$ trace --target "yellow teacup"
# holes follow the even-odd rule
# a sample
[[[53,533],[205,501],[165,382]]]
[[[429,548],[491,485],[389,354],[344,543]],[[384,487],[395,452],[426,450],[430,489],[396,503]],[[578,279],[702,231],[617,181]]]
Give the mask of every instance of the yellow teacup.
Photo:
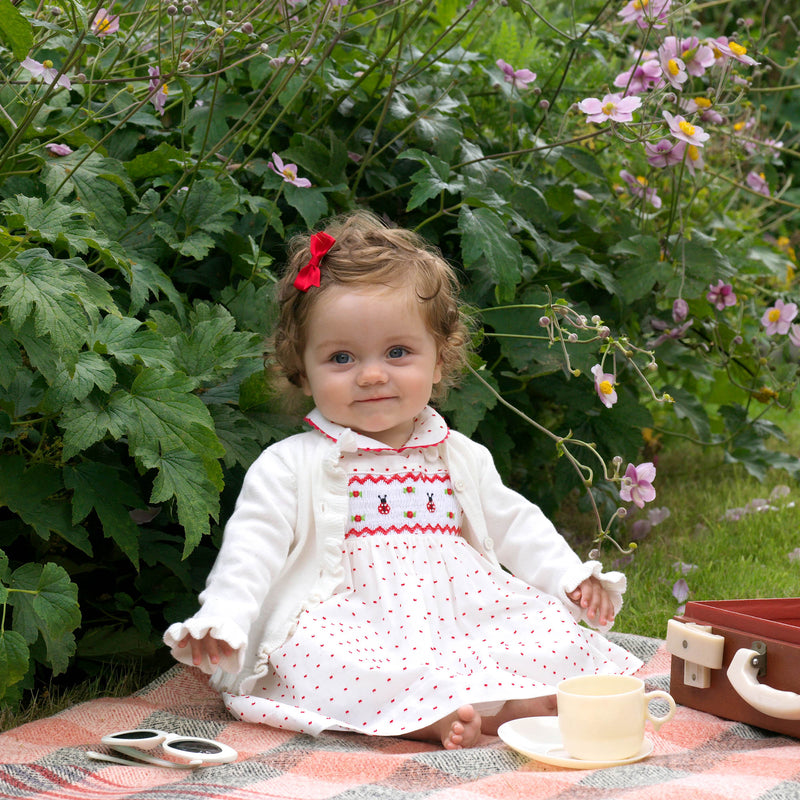
[[[632,676],[612,675],[588,675],[563,680],[557,687],[558,721],[564,748],[572,758],[596,761],[618,761],[633,757],[639,753],[644,743],[645,721],[649,719],[656,730],[675,714],[675,702],[669,694],[659,690],[645,693],[643,680]],[[649,709],[649,702],[656,699],[665,700],[669,705],[669,711],[664,716],[654,716]]]

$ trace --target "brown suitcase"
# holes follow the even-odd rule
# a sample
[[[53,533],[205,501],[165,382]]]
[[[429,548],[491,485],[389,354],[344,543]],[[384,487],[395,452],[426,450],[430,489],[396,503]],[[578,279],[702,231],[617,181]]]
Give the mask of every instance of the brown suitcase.
[[[688,602],[684,613],[668,622],[667,648],[671,655],[670,693],[677,703],[722,717],[794,737],[800,738],[800,598]]]

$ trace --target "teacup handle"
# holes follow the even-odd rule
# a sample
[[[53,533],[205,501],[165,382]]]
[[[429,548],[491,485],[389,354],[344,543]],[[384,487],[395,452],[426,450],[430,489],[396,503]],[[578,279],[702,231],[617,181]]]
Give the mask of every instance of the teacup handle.
[[[644,694],[646,716],[652,724],[657,732],[661,725],[671,719],[675,713],[676,709],[676,705],[674,699],[666,692],[660,690],[656,690]],[[656,699],[660,699],[664,700],[669,704],[669,708],[665,715],[661,716],[654,716],[649,709],[649,703]]]

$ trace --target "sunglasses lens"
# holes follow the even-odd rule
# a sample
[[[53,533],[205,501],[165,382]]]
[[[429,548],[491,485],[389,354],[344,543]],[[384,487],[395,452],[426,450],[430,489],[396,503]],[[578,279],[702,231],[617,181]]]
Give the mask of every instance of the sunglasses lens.
[[[222,752],[222,748],[214,743],[210,741],[199,739],[181,739],[183,740],[171,741],[169,747],[182,752],[204,754],[217,754]]]
[[[133,731],[124,732],[113,735],[113,738],[118,740],[137,741],[135,740],[151,739],[160,734],[156,731],[150,730],[135,730]]]

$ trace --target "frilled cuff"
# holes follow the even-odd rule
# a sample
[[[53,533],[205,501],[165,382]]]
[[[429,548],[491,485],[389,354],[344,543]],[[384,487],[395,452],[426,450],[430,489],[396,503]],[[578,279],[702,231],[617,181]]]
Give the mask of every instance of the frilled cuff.
[[[581,621],[603,632],[608,631],[613,626],[613,622],[602,626],[597,624],[597,620],[589,620],[585,610],[569,598],[567,594],[573,591],[585,580],[591,577],[597,578],[608,593],[611,601],[615,616],[619,613],[623,604],[622,596],[626,589],[627,583],[625,575],[621,572],[613,571],[603,574],[601,562],[596,561],[588,561],[568,570],[561,578],[559,590],[559,597],[576,620]]]
[[[192,618],[182,623],[174,623],[168,628],[163,637],[165,644],[170,647],[171,653],[176,660],[191,666],[197,666],[205,673],[211,675],[219,669],[232,674],[238,673],[242,667],[246,642],[246,636],[235,623],[220,618],[211,617],[207,618]],[[216,639],[226,643],[235,651],[229,656],[221,654],[219,662],[213,665],[205,654],[202,663],[198,665],[193,664],[190,645],[179,647],[179,642],[188,635],[196,639],[201,639],[209,633]]]

